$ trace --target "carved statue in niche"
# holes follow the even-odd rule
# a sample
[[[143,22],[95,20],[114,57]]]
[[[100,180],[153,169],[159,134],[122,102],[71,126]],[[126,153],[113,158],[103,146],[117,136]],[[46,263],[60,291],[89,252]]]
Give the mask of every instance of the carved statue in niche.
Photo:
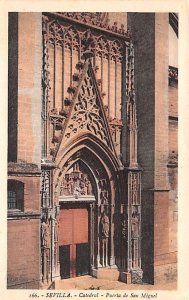
[[[133,207],[132,217],[131,224],[131,232],[132,238],[136,238],[139,237],[139,215],[137,207]]]
[[[93,195],[92,190],[92,186],[90,181],[89,180],[87,175],[85,173],[83,176],[84,184],[85,182],[84,186],[85,194],[91,195],[92,193]]]
[[[41,242],[42,266],[42,281],[47,280],[47,283],[49,279],[50,265],[50,245],[51,241],[50,232],[50,226],[48,220],[45,218],[42,219],[41,228]]]
[[[102,238],[106,238],[105,239],[109,237],[109,230],[110,228],[109,219],[108,217],[105,213],[104,211],[102,218],[101,219],[101,224],[102,228],[101,226],[102,232]]]
[[[138,208],[137,206],[133,206],[132,208],[132,212],[131,229],[131,234],[132,242],[131,240],[132,257],[132,267],[134,268],[138,268],[138,255],[139,239],[139,215]]]
[[[42,240],[41,238],[42,243],[42,247],[47,248],[51,247],[50,246],[50,227],[47,220],[47,222],[45,222],[45,221],[44,219],[41,225],[41,234]]]
[[[107,183],[106,179],[100,179],[99,182],[99,186],[101,190],[105,190],[106,189]],[[103,174],[102,174],[100,175],[105,175]]]
[[[122,238],[125,240],[127,237],[127,225],[126,220],[123,220],[121,224],[122,229],[121,234],[122,232]]]
[[[108,205],[108,202],[107,191],[102,191],[101,194],[100,198],[101,200],[101,204],[104,205]]]
[[[74,181],[72,176],[66,176],[67,178],[67,185],[69,194],[73,194],[74,190]]]

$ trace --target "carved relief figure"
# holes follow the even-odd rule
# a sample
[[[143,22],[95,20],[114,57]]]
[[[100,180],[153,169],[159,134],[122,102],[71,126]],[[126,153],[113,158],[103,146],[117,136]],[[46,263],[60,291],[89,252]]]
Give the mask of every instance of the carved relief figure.
[[[139,235],[139,215],[137,209],[138,208],[133,208],[132,216],[131,225],[131,230],[132,238],[138,237]]]
[[[82,191],[82,187],[81,189],[80,183],[76,182],[75,187],[74,185],[74,190],[73,195],[77,198],[83,194]]]
[[[101,204],[104,205],[108,205],[107,191],[102,191],[101,194],[101,198],[100,196],[101,200]]]
[[[127,238],[127,224],[125,220],[123,220],[121,224],[122,226],[122,238],[125,239]]]
[[[51,242],[50,244],[51,239],[50,232],[50,228],[49,224],[47,220],[43,219],[41,226],[41,244],[42,250],[41,248],[42,256],[42,281],[47,280],[47,283],[49,279],[50,265],[50,250]]]
[[[108,216],[104,213],[101,220],[102,230],[102,237],[104,238],[108,238],[109,236],[109,231],[110,227],[109,220]]]
[[[50,231],[49,224],[47,223],[43,220],[42,224],[41,225],[41,229],[42,243],[42,247],[47,248],[51,247],[50,246]]]

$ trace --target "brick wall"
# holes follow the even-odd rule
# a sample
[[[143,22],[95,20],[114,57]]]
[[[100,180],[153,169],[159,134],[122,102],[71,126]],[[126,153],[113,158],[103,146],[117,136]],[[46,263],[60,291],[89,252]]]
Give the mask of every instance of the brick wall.
[[[158,266],[156,266],[154,274],[155,280],[154,284],[159,283],[157,284],[166,283],[164,282],[169,283],[173,282],[177,280],[177,263],[173,263],[175,262],[167,264],[165,264]]]
[[[154,234],[155,238],[154,245],[154,258],[155,256],[154,265],[154,283],[162,283],[176,281],[177,277],[177,212],[173,210],[175,210],[175,203],[176,195],[172,195],[173,198],[171,202],[170,193],[163,192],[161,193],[156,193],[155,198],[155,210],[154,223],[155,221]]]
[[[8,251],[8,260],[7,283],[7,287],[10,288],[22,289],[31,288],[39,288],[39,283],[40,263],[39,265],[40,257],[39,232],[40,224],[40,220],[23,219],[21,220],[8,220],[8,245],[7,243]]]
[[[177,121],[171,120],[169,122],[169,153],[173,153],[171,152],[175,151],[175,153],[178,153],[178,125]]]
[[[177,117],[178,115],[178,87],[176,86],[169,86],[168,90],[169,96],[169,115],[172,116]]]
[[[154,196],[153,191],[142,190],[142,194],[141,213],[141,261],[143,273],[143,278],[144,282],[152,283],[153,285],[154,275]]]
[[[154,235],[155,239],[154,240],[154,252],[155,262],[156,260],[160,261],[161,258],[163,261],[163,255],[168,253],[169,249],[169,199],[168,195],[169,196],[168,192],[155,192],[154,197]]]
[[[168,154],[168,96],[168,64],[169,30],[168,32],[169,24],[169,18],[168,14],[161,13],[157,13],[155,16],[155,150],[155,180],[154,185],[155,189],[163,190],[168,188],[167,164]]]
[[[17,195],[22,195],[22,202],[21,211],[8,210],[8,246],[7,269],[8,288],[39,288],[40,266],[40,177],[41,149],[41,78],[42,58],[41,13],[19,13],[10,21],[10,29],[15,27],[17,31],[16,39],[17,39],[16,50],[14,43],[10,43],[10,53],[16,53],[18,61],[18,77],[10,82],[12,88],[15,87],[9,95],[9,102],[14,104],[14,112],[9,110],[9,117],[11,125],[9,128],[9,153],[15,152],[13,156],[9,155],[8,173],[9,173],[8,179],[14,180],[21,183],[23,187],[23,193],[19,190]],[[12,120],[11,111],[17,120]],[[9,72],[14,72],[11,65]],[[14,96],[13,90],[18,90]],[[13,138],[15,132],[15,138]]]
[[[23,183],[23,203],[24,201],[23,210],[19,216],[9,210],[8,213],[9,214],[8,221],[8,240],[7,251],[8,255],[7,259],[8,269],[7,273],[8,283],[8,288],[38,288],[39,280],[40,256],[40,221],[38,215],[38,219],[31,219],[34,217],[25,214],[31,213],[35,213],[39,215],[40,211],[40,178],[36,177],[28,176],[30,177],[22,176],[9,176],[9,179],[14,180],[18,180]]]
[[[19,30],[18,35],[18,131],[18,142],[17,157],[18,161],[30,163],[35,163],[40,164],[41,150],[41,79],[42,57],[41,13],[19,13],[18,22],[18,26]]]

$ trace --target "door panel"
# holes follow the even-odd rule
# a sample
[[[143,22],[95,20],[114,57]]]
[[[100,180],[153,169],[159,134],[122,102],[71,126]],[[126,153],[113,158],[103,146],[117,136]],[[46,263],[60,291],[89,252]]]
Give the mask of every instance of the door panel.
[[[63,245],[65,246],[60,246],[59,249],[59,253],[60,269],[60,273],[61,279],[66,278],[70,278],[70,245]]]
[[[59,227],[59,234],[60,256],[60,268],[61,278],[66,278],[84,275],[84,274],[88,274],[89,266],[89,257],[88,234],[88,209],[85,207],[80,208],[72,207],[68,207],[60,210]],[[69,250],[65,247],[69,247]]]
[[[88,241],[88,210],[85,208],[81,209],[73,209],[73,243],[76,244],[83,243],[87,243]]]
[[[89,272],[89,247],[88,243],[83,243],[81,244],[77,244],[76,249],[76,275],[78,276],[87,275]]]
[[[59,241],[60,245],[65,245],[72,244],[73,239],[72,228],[72,209],[62,209],[60,210],[59,221]]]

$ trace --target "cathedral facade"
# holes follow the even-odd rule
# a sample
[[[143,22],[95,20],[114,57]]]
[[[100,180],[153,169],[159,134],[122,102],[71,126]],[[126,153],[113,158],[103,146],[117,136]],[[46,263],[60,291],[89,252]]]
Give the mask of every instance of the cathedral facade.
[[[177,162],[178,158],[177,141],[177,91],[178,77],[177,52],[178,19],[176,14],[160,13],[74,13],[9,13],[9,101],[8,188],[8,263],[7,284],[8,288],[49,288],[57,280],[80,276],[88,274],[95,277],[122,281],[126,283],[149,283],[170,282],[176,280],[177,249]]]

